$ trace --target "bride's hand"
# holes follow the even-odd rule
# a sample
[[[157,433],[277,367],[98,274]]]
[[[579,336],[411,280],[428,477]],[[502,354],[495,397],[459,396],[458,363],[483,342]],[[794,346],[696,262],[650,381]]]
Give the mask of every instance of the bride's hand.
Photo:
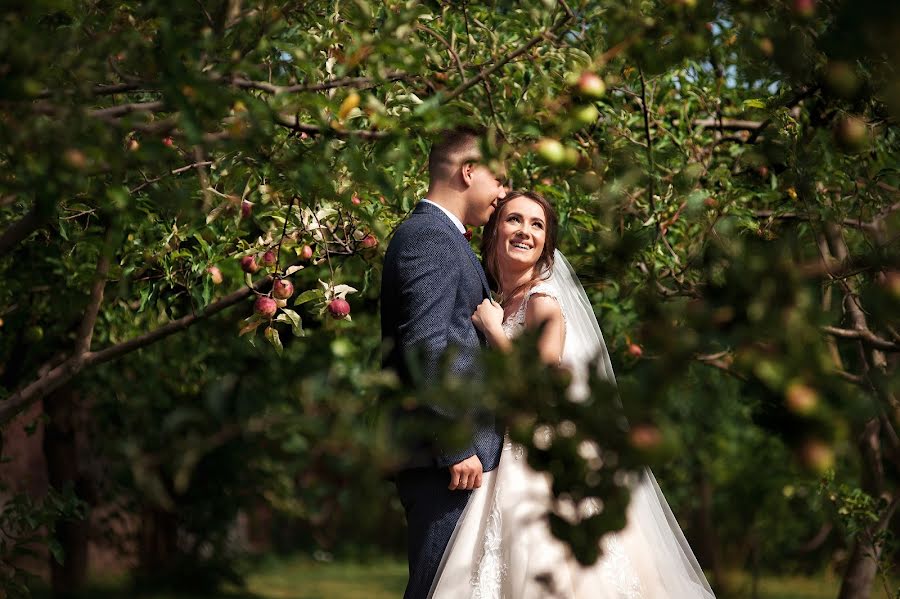
[[[504,312],[502,307],[497,303],[487,297],[476,309],[475,313],[472,316],[473,324],[483,333],[495,332],[502,329],[503,316]]]

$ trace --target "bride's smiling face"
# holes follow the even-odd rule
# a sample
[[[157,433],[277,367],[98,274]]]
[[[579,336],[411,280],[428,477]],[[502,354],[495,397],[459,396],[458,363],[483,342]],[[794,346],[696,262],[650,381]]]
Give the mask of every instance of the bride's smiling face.
[[[520,267],[530,267],[535,265],[543,253],[546,237],[547,219],[542,206],[538,203],[522,195],[511,200],[503,206],[497,231],[499,256],[502,262]]]

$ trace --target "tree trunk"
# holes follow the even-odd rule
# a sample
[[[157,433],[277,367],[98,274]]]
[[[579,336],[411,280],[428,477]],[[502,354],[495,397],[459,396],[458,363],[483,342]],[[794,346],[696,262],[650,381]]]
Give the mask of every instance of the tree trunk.
[[[897,502],[893,502],[877,522],[871,525],[857,535],[840,591],[838,599],[868,599],[878,570],[882,546],[877,540],[889,524]],[[875,498],[883,497],[885,489],[885,474],[881,439],[882,425],[877,417],[867,422],[858,438],[858,447],[862,460],[862,474],[861,489]],[[871,372],[883,374],[887,371],[887,361],[884,351],[857,342],[857,347],[861,360],[863,374],[870,382],[873,399],[880,402],[882,410],[890,410],[896,406],[891,394],[883,394],[877,385],[871,384]],[[844,289],[843,311],[845,317],[856,331],[869,331],[867,318],[859,299],[855,282],[851,279],[839,281]],[[819,244],[825,257],[828,251],[843,264],[849,261],[849,250],[840,227],[833,222],[825,226],[826,245]]]
[[[60,490],[70,485],[79,499],[87,500],[89,483],[80,471],[77,437],[78,427],[76,415],[78,404],[74,397],[74,391],[67,386],[46,397],[44,401],[44,411],[48,418],[44,428],[43,449],[47,467],[48,481],[52,488]],[[80,590],[85,583],[88,565],[89,520],[87,516],[82,520],[62,519],[55,522],[55,538],[63,549],[64,561],[59,564],[51,555],[49,562],[54,596],[61,597]]]
[[[883,546],[878,540],[889,525],[897,504],[896,499],[880,516],[879,520],[858,534],[842,583],[838,599],[869,599],[874,581],[878,573],[879,563]],[[877,418],[869,421],[859,439],[858,446],[862,455],[863,471],[862,489],[874,497],[879,497],[879,491],[883,486],[884,473],[881,467],[880,442],[879,433],[881,428]]]
[[[866,599],[870,597],[871,590],[877,571],[877,560],[874,556],[874,547],[860,536],[855,543],[840,590],[839,599]]]
[[[700,554],[703,556],[703,560],[711,571],[716,593],[720,595],[728,595],[727,588],[727,581],[721,558],[720,546],[715,530],[712,509],[713,487],[701,465],[696,482],[698,489],[700,501],[695,516],[695,521],[697,525]]]
[[[172,561],[177,555],[177,521],[173,514],[158,508],[147,507],[141,515],[141,523],[139,535],[139,563],[140,574],[150,580],[165,576],[171,569]]]

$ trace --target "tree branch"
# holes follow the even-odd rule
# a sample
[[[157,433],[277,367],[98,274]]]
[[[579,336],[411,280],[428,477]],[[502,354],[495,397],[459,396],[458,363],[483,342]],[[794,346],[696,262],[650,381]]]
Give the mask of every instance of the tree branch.
[[[866,387],[865,381],[863,377],[848,372],[843,370],[838,369],[835,372],[839,377],[847,381],[855,384],[861,387]]]
[[[656,218],[656,211],[654,195],[654,179],[655,167],[649,123],[649,108],[647,104],[644,74],[642,68],[639,67],[640,80],[641,84],[641,107],[643,115],[645,137],[649,171],[648,176],[648,196],[651,215],[654,219],[657,241],[661,234],[660,222]]]
[[[314,124],[301,123],[296,115],[285,113],[274,113],[273,116],[276,124],[289,128],[296,131],[306,133],[310,135],[331,135],[337,137],[360,137],[366,139],[379,139],[387,136],[389,132],[383,131],[364,129],[358,130],[336,129],[335,128],[327,129]]]
[[[730,352],[726,350],[718,353],[706,355],[696,355],[695,359],[702,363],[715,368],[741,381],[746,382],[747,378],[742,374],[730,368],[732,361]]]
[[[91,90],[91,94],[95,96],[115,95],[116,94],[140,90],[144,87],[142,84],[134,82],[130,83],[126,83],[107,85],[96,85]],[[45,99],[53,97],[55,90],[45,90],[37,95],[37,99]],[[70,91],[65,93],[74,93]]]
[[[173,170],[168,173],[161,175],[152,179],[149,179],[129,190],[129,194],[133,194],[161,180],[170,175],[176,175],[195,168],[199,169],[202,167],[213,165],[214,161],[200,161]],[[206,191],[207,187],[203,189]]]
[[[691,124],[696,127],[713,127],[728,130],[755,130],[760,129],[764,122],[738,119],[724,118],[720,120],[715,118],[709,118],[707,119],[694,119]]]
[[[384,78],[378,79],[371,77],[348,77],[331,80],[315,84],[299,84],[287,86],[276,85],[266,82],[254,81],[239,77],[233,77],[228,81],[233,85],[242,89],[250,89],[267,92],[274,95],[290,93],[324,91],[342,87],[353,87],[359,89],[371,87],[387,82],[415,79],[421,77],[398,71],[394,71],[387,74]]]
[[[110,257],[112,250],[113,228],[108,226],[105,234],[105,238],[97,264],[94,283],[92,287],[89,300],[76,339],[74,353],[75,357],[84,356],[89,352],[94,328],[102,301],[110,263]]]
[[[89,111],[88,116],[96,118],[107,119],[116,118],[137,112],[157,112],[163,110],[165,106],[164,101],[151,101],[153,102],[133,103],[125,104]]]
[[[900,351],[900,344],[889,341],[878,336],[868,329],[858,330],[845,329],[829,326],[824,326],[821,330],[838,338],[859,340],[873,348],[887,351],[896,352]]]
[[[45,215],[39,210],[37,201],[34,205],[23,217],[11,224],[0,236],[0,256],[4,255],[13,247],[25,239],[44,224],[48,218],[49,212]]]
[[[454,99],[484,79],[492,75],[508,63],[527,52],[541,41],[559,29],[571,20],[571,16],[567,15],[547,30],[543,31],[534,37],[522,46],[506,55],[487,70],[482,70],[476,75],[471,78],[464,81],[461,84],[442,99],[442,103],[446,103]]]
[[[85,365],[92,365],[104,363],[113,360],[138,349],[148,346],[177,332],[187,329],[195,323],[208,318],[240,302],[256,292],[265,288],[272,283],[272,276],[269,275],[254,283],[253,287],[244,287],[207,306],[202,310],[166,324],[148,333],[95,352],[89,352],[85,358]],[[0,417],[0,424],[4,423]]]
[[[779,212],[772,210],[758,210],[754,212],[754,216],[761,219],[793,220],[804,221],[810,221],[814,220],[812,217],[792,212]],[[858,219],[846,218],[841,221],[844,226],[865,230],[876,230],[878,226],[876,219],[869,221],[862,221]]]
[[[466,77],[465,70],[458,54],[453,48],[451,44],[445,38],[435,31],[422,24],[417,24],[416,28],[430,35],[436,39],[446,48],[453,59],[459,72],[461,80],[465,81]]]
[[[39,368],[37,378],[30,383],[20,388],[0,403],[0,427],[4,426],[20,413],[50,393],[68,382],[85,368],[113,360],[133,351],[150,345],[175,333],[186,329],[197,322],[208,318],[242,301],[257,291],[265,288],[272,283],[272,276],[266,276],[255,283],[253,287],[244,287],[207,306],[203,310],[171,322],[143,335],[98,351],[71,355],[61,363],[48,369],[49,364]]]

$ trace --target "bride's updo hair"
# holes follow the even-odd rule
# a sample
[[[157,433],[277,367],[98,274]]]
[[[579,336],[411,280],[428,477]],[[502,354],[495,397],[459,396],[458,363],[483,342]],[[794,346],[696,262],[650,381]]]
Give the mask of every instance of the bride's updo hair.
[[[535,265],[532,279],[515,289],[512,296],[521,290],[526,289],[549,277],[552,269],[557,242],[558,232],[558,217],[553,207],[548,200],[538,193],[531,191],[513,191],[506,194],[504,198],[498,201],[497,206],[483,230],[481,246],[481,253],[487,275],[492,289],[499,290],[500,281],[499,274],[500,268],[498,234],[499,224],[504,216],[504,209],[510,201],[520,197],[528,198],[542,207],[545,217],[545,241],[542,253]]]

